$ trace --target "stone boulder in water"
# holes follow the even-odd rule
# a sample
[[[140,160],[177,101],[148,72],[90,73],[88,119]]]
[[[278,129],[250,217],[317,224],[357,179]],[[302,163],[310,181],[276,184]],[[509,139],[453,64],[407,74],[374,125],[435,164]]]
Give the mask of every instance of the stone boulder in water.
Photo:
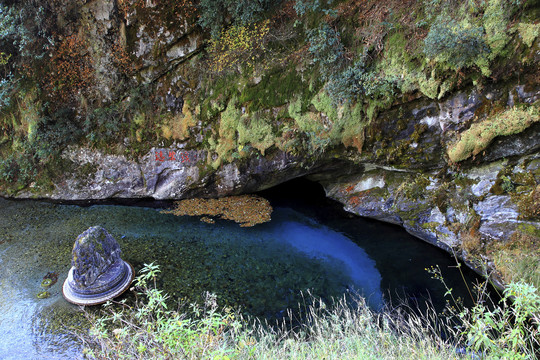
[[[118,243],[105,229],[99,226],[94,226],[79,235],[74,245],[72,253],[72,267],[63,286],[63,294],[65,299],[72,303],[80,305],[93,305],[103,303],[123,293],[130,285],[134,276],[134,271],[130,264],[120,259],[121,251]]]

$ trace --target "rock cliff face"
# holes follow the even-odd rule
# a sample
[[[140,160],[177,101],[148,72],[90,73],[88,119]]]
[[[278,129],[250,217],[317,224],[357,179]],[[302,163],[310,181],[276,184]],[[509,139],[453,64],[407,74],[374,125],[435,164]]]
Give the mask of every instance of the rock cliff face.
[[[540,165],[540,124],[534,125],[521,134],[497,138],[487,149],[473,159],[459,166],[449,166],[443,156],[451,138],[448,134],[451,129],[460,130],[474,117],[477,110],[485,101],[513,101],[515,93],[524,102],[532,103],[537,100],[540,93],[536,91],[524,92],[522,86],[516,86],[508,93],[489,91],[457,94],[442,102],[414,107],[406,116],[410,125],[427,125],[419,139],[409,144],[409,149],[404,152],[404,161],[409,160],[410,167],[394,167],[371,157],[359,166],[359,171],[339,179],[322,179],[328,196],[344,204],[346,210],[356,214],[400,225],[413,235],[455,254],[480,272],[495,271],[497,267],[491,255],[501,243],[508,244],[528,236],[534,239],[540,229],[538,209]],[[494,272],[493,277],[496,283],[501,283],[500,273]],[[537,257],[529,270],[534,270],[538,265]],[[395,129],[397,125],[390,122],[388,128]],[[498,258],[499,265],[507,259]]]
[[[220,42],[212,41],[188,12],[192,2],[84,0],[70,2],[58,1],[44,10],[57,13],[52,27],[62,30],[45,70],[51,72],[17,93],[18,101],[0,119],[4,137],[0,138],[1,167],[0,194],[11,197],[68,200],[127,198],[183,199],[193,197],[218,197],[258,191],[303,175],[323,184],[328,196],[340,202],[350,212],[403,226],[408,232],[456,255],[481,272],[499,271],[492,276],[497,281],[517,279],[526,272],[539,277],[540,201],[540,122],[538,104],[540,98],[538,25],[524,17],[524,8],[503,19],[513,30],[502,35],[493,33],[490,17],[504,16],[494,11],[497,0],[493,0],[473,18],[485,29],[485,54],[477,51],[463,64],[456,66],[444,51],[434,59],[426,59],[420,45],[428,31],[400,16],[394,33],[382,28],[371,29],[376,35],[349,28],[347,1],[335,8],[337,17],[325,19],[345,34],[341,37],[330,27],[309,28],[314,21],[309,13],[288,3],[266,11],[273,14],[272,22],[259,21],[249,25],[226,16],[224,22],[236,24],[221,32]],[[352,101],[334,101],[329,94],[348,96],[347,85],[358,91]],[[23,166],[27,154],[41,170],[30,176]],[[519,248],[523,272],[506,264]],[[409,9],[388,2],[398,14]],[[351,49],[363,54],[353,65]],[[380,12],[378,20],[365,23],[380,23],[390,12]],[[440,18],[420,8],[432,22]],[[324,59],[311,49],[332,54]],[[323,40],[335,36],[331,47]],[[364,33],[362,43],[354,39]]]

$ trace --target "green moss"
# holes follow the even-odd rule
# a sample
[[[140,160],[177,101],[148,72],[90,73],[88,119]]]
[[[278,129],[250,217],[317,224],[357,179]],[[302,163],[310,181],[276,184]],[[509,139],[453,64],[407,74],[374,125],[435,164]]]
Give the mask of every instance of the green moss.
[[[285,104],[297,94],[302,93],[306,87],[303,83],[301,78],[293,67],[287,69],[277,68],[264,74],[258,84],[249,84],[243,88],[239,98],[239,103],[243,104],[247,104],[247,108],[249,112],[253,112],[262,109],[272,108],[281,106]]]
[[[524,43],[529,47],[531,47],[535,39],[539,36],[540,30],[540,23],[538,24],[524,23],[519,23],[517,26],[518,31],[521,38],[523,42]]]
[[[239,88],[242,88],[244,79],[240,78],[235,74],[229,74],[215,79],[206,79],[203,83],[203,89],[200,93],[200,97],[199,101],[200,107],[200,116],[202,120],[207,121],[217,118],[220,112],[224,111],[231,99],[239,94]]]
[[[447,152],[449,159],[453,162],[463,161],[471,156],[476,155],[485,149],[495,137],[516,134],[521,132],[534,123],[540,120],[539,112],[536,106],[531,106],[524,110],[515,108],[509,109],[498,114],[491,116],[480,122],[474,124],[468,129],[461,133],[459,140],[448,147]]]
[[[518,225],[518,230],[523,233],[524,233],[540,238],[540,227],[530,224],[526,224],[522,223]]]
[[[436,99],[438,96],[439,91],[439,87],[441,83],[441,81],[434,78],[432,73],[431,77],[427,78],[423,76],[418,77],[418,85],[420,90],[423,94],[431,99]]]
[[[231,154],[238,147],[237,138],[237,131],[242,114],[240,110],[236,108],[236,99],[232,98],[229,102],[225,110],[220,114],[219,131],[219,138],[216,147],[216,151],[218,158],[213,162],[213,166],[216,167],[220,165],[225,160],[232,161]]]
[[[238,134],[239,154],[244,146],[245,145],[250,145],[260,151],[264,156],[265,150],[275,144],[276,140],[271,123],[271,120],[263,116],[257,114],[248,118],[245,116],[239,121],[238,128]]]
[[[507,55],[507,51],[504,50],[510,39],[510,37],[507,32],[508,17],[510,16],[508,7],[504,0],[489,0],[488,5],[486,8],[482,19],[487,39],[487,43],[490,48],[491,52],[489,56],[491,60],[498,56],[503,56]]]
[[[330,120],[333,123],[337,122],[339,117],[338,110],[337,106],[335,105],[333,101],[324,90],[315,95],[310,102],[313,104],[317,111],[324,113]]]
[[[436,229],[440,224],[436,222],[425,222],[427,223],[422,223],[421,226],[424,229],[428,230],[435,231]]]
[[[402,32],[397,32],[389,37],[385,45],[384,57],[376,64],[376,72],[384,73],[386,77],[399,79],[399,87],[402,93],[412,92],[419,89],[419,81],[426,76],[422,73],[424,66],[421,61],[422,55],[419,53],[406,48],[410,41],[406,39],[406,35]]]
[[[312,112],[302,112],[302,102],[300,98],[296,98],[298,99],[291,101],[288,108],[289,116],[294,119],[297,126],[301,131],[308,133],[313,133],[317,134],[321,133],[324,129],[320,115]]]
[[[519,195],[516,200],[520,214],[520,217],[526,219],[537,219],[540,215],[540,185],[538,185],[529,192],[524,194]]]

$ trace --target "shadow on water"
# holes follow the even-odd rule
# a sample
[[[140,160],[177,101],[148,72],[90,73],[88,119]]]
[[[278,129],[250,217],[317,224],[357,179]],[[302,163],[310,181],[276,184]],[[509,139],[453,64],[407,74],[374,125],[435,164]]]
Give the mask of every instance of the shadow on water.
[[[70,267],[72,245],[76,237],[90,226],[100,225],[106,228],[120,244],[124,259],[130,262],[137,271],[150,261],[159,264],[162,271],[158,280],[158,287],[170,295],[172,301],[200,302],[205,291],[215,292],[221,306],[240,307],[245,314],[258,316],[270,320],[287,319],[287,308],[298,309],[293,318],[302,318],[302,308],[298,307],[307,291],[327,302],[352,290],[367,295],[371,308],[380,309],[394,295],[420,301],[430,297],[439,311],[443,309],[445,289],[423,269],[433,265],[440,265],[446,280],[458,295],[466,299],[466,291],[454,261],[448,254],[409,235],[399,227],[353,216],[343,211],[340,205],[324,197],[322,186],[299,179],[260,193],[270,200],[274,208],[271,222],[250,228],[241,228],[235,223],[219,220],[214,225],[201,222],[196,218],[161,214],[159,208],[171,202],[129,202],[132,206],[88,203],[73,205],[28,201],[0,200],[0,332],[5,335],[0,340],[0,359],[36,358],[45,359],[74,359],[81,356],[76,339],[64,329],[65,323],[84,330],[88,326],[75,306],[63,301],[60,289]],[[52,271],[59,273],[58,283],[48,289],[50,298],[36,299],[43,276]],[[471,284],[479,279],[465,268],[465,276]]]
[[[349,239],[366,253],[375,263],[375,267],[381,278],[380,286],[386,301],[416,303],[422,305],[427,301],[431,302],[439,313],[443,310],[447,300],[444,296],[447,290],[440,280],[434,279],[426,269],[439,265],[445,282],[453,291],[454,296],[463,299],[465,306],[474,305],[469,289],[475,299],[474,286],[484,282],[483,278],[461,263],[461,272],[455,259],[448,253],[409,234],[400,226],[371,219],[359,217],[345,211],[340,203],[326,197],[323,187],[319,184],[303,178],[298,178],[261,192],[260,195],[271,200],[272,206],[292,207],[297,211]],[[493,294],[493,298],[497,298],[495,289],[489,286],[488,291]]]

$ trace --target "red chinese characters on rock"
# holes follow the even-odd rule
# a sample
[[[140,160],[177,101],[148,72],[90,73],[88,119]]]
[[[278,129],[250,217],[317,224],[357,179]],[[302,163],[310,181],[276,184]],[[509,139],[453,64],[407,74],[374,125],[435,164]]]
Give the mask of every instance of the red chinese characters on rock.
[[[168,151],[158,150],[160,151],[155,151],[155,161],[159,162],[170,161],[181,161],[182,163],[191,161],[190,160],[190,154],[187,152],[180,152],[176,153],[175,151]]]

